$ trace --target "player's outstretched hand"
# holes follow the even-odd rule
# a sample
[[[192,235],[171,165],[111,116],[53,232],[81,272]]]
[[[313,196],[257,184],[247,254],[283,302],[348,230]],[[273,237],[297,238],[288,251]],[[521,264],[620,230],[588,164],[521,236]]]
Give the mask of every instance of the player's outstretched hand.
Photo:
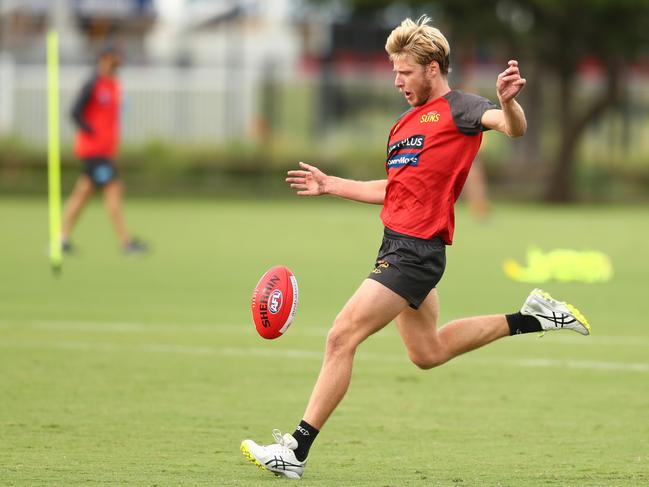
[[[517,60],[509,60],[507,69],[498,75],[497,82],[497,95],[501,104],[507,103],[515,98],[523,88],[527,80],[521,77]]]
[[[301,196],[318,196],[326,193],[326,182],[328,176],[316,167],[299,161],[300,170],[288,170],[287,175],[286,182],[289,183],[290,187],[297,190],[297,194]]]

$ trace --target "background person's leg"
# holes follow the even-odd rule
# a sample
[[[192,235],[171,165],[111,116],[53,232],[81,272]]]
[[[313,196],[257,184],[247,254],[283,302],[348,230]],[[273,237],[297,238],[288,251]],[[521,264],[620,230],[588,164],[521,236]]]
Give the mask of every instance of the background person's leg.
[[[83,174],[78,178],[73,191],[67,201],[63,217],[61,236],[63,242],[67,242],[77,220],[80,215],[83,208],[87,202],[94,193],[95,187],[91,180],[87,175]]]
[[[480,158],[477,156],[473,163],[465,184],[463,191],[467,201],[471,215],[476,221],[484,221],[489,217],[490,209],[489,201],[487,193],[487,181],[483,164]]]
[[[130,237],[126,229],[122,208],[123,188],[122,182],[116,179],[105,184],[103,190],[105,206],[113,225],[119,240],[124,247],[130,242]]]

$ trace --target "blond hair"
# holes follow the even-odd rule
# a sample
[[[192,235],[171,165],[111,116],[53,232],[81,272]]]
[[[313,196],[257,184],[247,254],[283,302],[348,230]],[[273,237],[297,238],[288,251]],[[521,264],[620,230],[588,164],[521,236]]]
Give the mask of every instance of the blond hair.
[[[439,65],[442,74],[447,75],[449,71],[450,53],[450,45],[440,30],[428,24],[431,20],[428,16],[423,15],[415,22],[408,17],[391,32],[386,42],[385,48],[392,61],[407,55],[411,55],[417,63],[424,66],[436,61]]]

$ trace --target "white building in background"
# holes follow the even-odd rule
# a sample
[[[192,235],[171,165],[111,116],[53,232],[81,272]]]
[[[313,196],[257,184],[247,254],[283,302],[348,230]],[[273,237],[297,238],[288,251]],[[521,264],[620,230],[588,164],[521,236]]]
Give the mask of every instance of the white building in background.
[[[301,0],[0,0],[0,52],[9,52],[18,63],[42,62],[44,58],[43,44],[46,31],[55,27],[60,33],[61,58],[64,63],[88,61],[106,39],[117,38],[125,46],[129,63],[164,64],[180,64],[186,66],[226,66],[257,65],[269,62],[279,63],[282,70],[294,66],[300,56],[301,42],[299,28],[295,21],[295,13],[301,4]]]
[[[48,29],[54,27],[60,32],[61,96],[63,115],[62,136],[65,142],[71,140],[73,128],[66,120],[67,111],[84,79],[90,74],[92,60],[107,39],[118,40],[126,50],[126,62],[121,75],[125,92],[124,141],[136,143],[155,138],[186,143],[207,143],[254,137],[261,117],[263,91],[269,80],[293,79],[297,75],[302,46],[299,24],[294,21],[294,9],[300,0],[0,0],[0,103],[0,135],[10,133],[35,142],[44,142],[46,134],[45,119],[45,37]]]
[[[281,71],[294,69],[301,53],[301,42],[299,28],[293,15],[299,2],[295,0],[156,0],[158,17],[155,27],[146,40],[146,51],[154,62],[175,63],[200,66],[258,66],[272,63]]]
[[[48,30],[55,29],[59,34],[60,57],[63,63],[92,59],[98,48],[108,38],[115,36],[121,37],[129,48],[138,51],[137,47],[150,30],[155,21],[155,10],[153,0],[0,0],[0,51],[8,53],[20,64],[44,61],[43,42]]]

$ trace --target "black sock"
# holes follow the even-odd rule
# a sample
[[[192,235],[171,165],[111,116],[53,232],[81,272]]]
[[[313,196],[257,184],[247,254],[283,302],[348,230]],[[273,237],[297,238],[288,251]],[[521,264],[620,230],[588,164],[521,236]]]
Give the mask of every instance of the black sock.
[[[302,420],[296,428],[295,432],[293,433],[293,437],[298,441],[298,447],[294,452],[297,459],[301,462],[305,460],[308,455],[311,446],[319,432],[319,430],[310,425],[306,421]]]
[[[505,314],[510,331],[510,335],[529,333],[543,331],[540,323],[535,317],[528,315],[523,315],[519,312],[516,313],[506,315]]]

